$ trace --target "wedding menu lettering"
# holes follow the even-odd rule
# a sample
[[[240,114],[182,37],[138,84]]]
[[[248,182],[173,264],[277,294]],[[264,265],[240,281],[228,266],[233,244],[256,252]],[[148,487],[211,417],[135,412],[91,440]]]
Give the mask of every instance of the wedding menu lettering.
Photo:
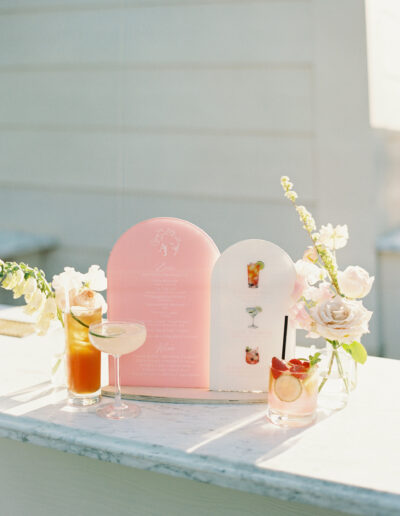
[[[122,235],[111,252],[108,264],[108,316],[110,320],[138,320],[144,323],[147,329],[147,338],[144,346],[132,354],[121,357],[121,384],[129,386],[208,388],[209,383],[210,286],[212,269],[220,254],[213,240],[202,230],[189,222],[174,218],[154,218],[135,225]],[[110,361],[110,381],[113,382],[113,365]]]

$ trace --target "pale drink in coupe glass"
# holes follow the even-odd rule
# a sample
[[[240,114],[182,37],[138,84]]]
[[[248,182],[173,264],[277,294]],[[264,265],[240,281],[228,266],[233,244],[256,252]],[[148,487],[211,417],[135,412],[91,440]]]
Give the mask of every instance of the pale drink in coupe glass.
[[[258,288],[259,284],[259,272],[264,268],[264,264],[262,261],[258,261],[253,263],[249,263],[247,266],[248,280],[248,284],[249,288]]]
[[[115,398],[115,402],[101,407],[97,410],[97,414],[102,417],[113,419],[123,419],[135,417],[140,413],[140,408],[134,405],[121,402],[121,393],[119,373],[119,359],[121,355],[124,355],[135,351],[145,343],[147,333],[145,325],[140,322],[118,322],[104,321],[98,324],[91,325],[89,329],[89,338],[92,343],[98,350],[109,354],[113,356],[115,361],[115,385],[116,391]]]
[[[297,359],[293,359],[286,362],[274,357],[271,364],[269,381],[268,404],[267,414],[272,423],[282,426],[304,426],[312,423],[315,418],[318,392],[319,375],[318,366],[307,360]]]

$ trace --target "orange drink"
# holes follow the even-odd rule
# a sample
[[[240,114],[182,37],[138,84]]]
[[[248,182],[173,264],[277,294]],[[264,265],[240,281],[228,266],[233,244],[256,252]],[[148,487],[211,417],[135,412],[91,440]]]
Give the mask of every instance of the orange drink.
[[[259,272],[264,269],[264,262],[260,261],[256,262],[247,264],[248,282],[249,289],[250,288],[258,288],[259,284]]]
[[[101,322],[102,316],[102,311],[101,307],[96,308],[80,307],[75,306],[71,308],[70,312],[65,314],[65,319],[67,376],[67,382],[71,403],[77,405],[90,405],[99,401],[101,381],[101,352],[90,343],[88,335],[88,329],[89,325]]]

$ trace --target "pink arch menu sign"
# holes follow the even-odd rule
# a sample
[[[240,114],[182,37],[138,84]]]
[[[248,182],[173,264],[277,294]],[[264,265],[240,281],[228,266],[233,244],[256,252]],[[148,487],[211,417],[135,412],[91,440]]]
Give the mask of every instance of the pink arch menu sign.
[[[108,319],[113,320],[138,320],[144,322],[147,328],[147,339],[143,347],[131,354],[121,357],[121,385],[132,386],[209,388],[210,283],[213,266],[220,254],[213,240],[202,230],[189,222],[174,218],[154,218],[139,223],[123,234],[112,249],[108,263]],[[110,381],[113,377],[113,362],[110,360]]]

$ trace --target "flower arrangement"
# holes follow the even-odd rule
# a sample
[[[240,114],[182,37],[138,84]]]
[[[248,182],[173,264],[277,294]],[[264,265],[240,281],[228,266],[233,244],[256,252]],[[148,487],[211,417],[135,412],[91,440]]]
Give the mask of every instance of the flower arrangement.
[[[291,317],[299,328],[307,331],[307,337],[314,338],[322,337],[333,347],[328,368],[328,375],[321,383],[318,390],[322,389],[332,369],[334,359],[348,393],[349,389],[348,381],[344,373],[339,354],[340,347],[351,356],[355,362],[363,364],[367,358],[367,353],[360,341],[362,336],[369,332],[368,323],[373,313],[365,308],[361,300],[370,292],[374,279],[360,266],[349,266],[343,271],[339,271],[336,259],[336,251],[346,246],[349,237],[347,225],[340,225],[333,227],[331,223],[317,230],[316,224],[310,212],[303,206],[297,204],[298,195],[293,189],[293,185],[287,176],[283,176],[280,181],[286,196],[293,204],[305,229],[310,237],[312,244],[305,252],[302,258],[295,263],[297,279],[293,296],[293,305],[291,311]]]
[[[64,272],[53,277],[52,283],[47,282],[44,271],[37,268],[33,268],[26,264],[14,262],[5,262],[0,259],[0,286],[13,292],[13,298],[19,298],[24,296],[26,304],[25,311],[29,315],[37,313],[36,329],[39,335],[45,335],[50,327],[51,322],[57,318],[63,325],[63,312],[70,306],[101,306],[103,314],[108,309],[103,297],[99,292],[107,289],[107,281],[104,273],[98,265],[92,265],[85,275],[70,267],[65,267]]]

